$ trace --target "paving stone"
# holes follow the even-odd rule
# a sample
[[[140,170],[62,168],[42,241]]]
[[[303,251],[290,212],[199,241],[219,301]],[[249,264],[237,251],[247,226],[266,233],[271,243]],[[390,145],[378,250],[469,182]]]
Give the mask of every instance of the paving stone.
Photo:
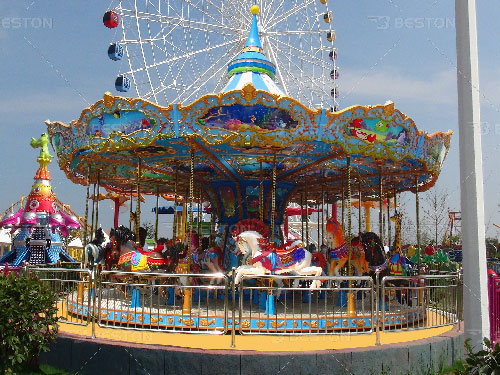
[[[350,373],[346,370],[351,367],[351,353],[339,352],[325,352],[327,353],[316,354],[316,366],[318,375],[346,375]]]
[[[304,354],[296,353],[298,354],[284,355],[279,355],[279,375],[295,375],[297,374],[304,375],[317,374],[316,363],[316,355],[312,354]]]
[[[104,359],[98,355],[101,349],[98,343],[87,340],[74,340],[73,343],[71,353],[71,372],[78,375],[90,374],[94,373],[95,374],[100,372],[99,363]]]
[[[40,354],[40,363],[45,364],[61,369],[68,371],[72,370],[71,362],[72,360],[72,350],[73,340],[62,336],[58,336],[57,340],[49,345],[49,351]]]

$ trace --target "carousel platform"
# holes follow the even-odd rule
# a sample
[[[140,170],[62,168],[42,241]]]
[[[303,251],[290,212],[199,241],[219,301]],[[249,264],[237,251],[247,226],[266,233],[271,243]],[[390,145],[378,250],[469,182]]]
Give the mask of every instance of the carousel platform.
[[[384,332],[380,334],[381,345],[376,345],[376,333],[345,335],[311,335],[289,336],[242,335],[236,336],[236,347],[231,348],[231,336],[143,331],[95,327],[95,339],[90,326],[80,326],[61,323],[58,340],[51,346],[51,351],[42,355],[41,362],[53,365],[78,374],[228,374],[370,374],[410,374],[451,363],[463,356],[463,330],[456,326],[450,326],[412,331]]]

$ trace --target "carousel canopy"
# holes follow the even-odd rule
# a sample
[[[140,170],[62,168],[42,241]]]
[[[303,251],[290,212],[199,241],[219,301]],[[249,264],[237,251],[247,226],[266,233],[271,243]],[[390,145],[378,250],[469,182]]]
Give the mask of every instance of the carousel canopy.
[[[413,120],[395,108],[391,101],[382,105],[354,106],[335,112],[325,108],[309,109],[293,98],[285,96],[274,81],[275,67],[265,55],[259,40],[256,12],[254,13],[249,37],[242,53],[228,65],[229,82],[222,92],[205,95],[186,106],[174,102],[165,108],[142,99],[116,97],[109,93],[101,100],[83,111],[79,119],[68,125],[60,122],[47,122],[51,142],[57,154],[60,167],[73,182],[81,184],[95,183],[99,172],[101,186],[112,192],[128,194],[136,188],[138,165],[141,164],[141,192],[153,194],[173,194],[176,185],[178,195],[186,195],[189,188],[191,154],[194,158],[195,192],[201,189],[204,196],[218,207],[230,207],[226,214],[239,210],[255,210],[260,179],[264,180],[265,202],[269,205],[272,170],[276,168],[276,198],[282,209],[288,201],[300,201],[300,192],[306,190],[309,198],[326,191],[331,200],[338,199],[347,185],[348,163],[354,192],[361,188],[363,199],[377,198],[381,184],[385,195],[415,189],[417,183],[421,192],[434,185],[450,146],[451,131],[431,134],[418,130]]]

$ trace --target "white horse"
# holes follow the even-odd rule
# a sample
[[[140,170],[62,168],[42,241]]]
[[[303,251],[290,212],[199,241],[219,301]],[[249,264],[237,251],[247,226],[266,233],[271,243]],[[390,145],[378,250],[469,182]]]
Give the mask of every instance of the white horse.
[[[255,231],[244,231],[234,238],[237,245],[242,254],[251,253],[252,259],[252,265],[242,265],[236,269],[235,284],[239,283],[244,275],[282,274],[289,273],[304,276],[321,276],[323,270],[321,267],[311,266],[312,254],[305,249],[301,241],[295,241],[286,248],[282,249],[265,250],[260,247],[265,237]],[[309,287],[312,289],[321,288],[321,280],[314,280]]]

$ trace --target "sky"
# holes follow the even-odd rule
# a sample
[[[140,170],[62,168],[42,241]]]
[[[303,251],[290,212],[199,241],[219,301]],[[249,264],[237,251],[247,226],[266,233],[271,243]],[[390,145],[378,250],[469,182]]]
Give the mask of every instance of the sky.
[[[117,3],[99,1],[23,0],[0,2],[0,137],[2,141],[0,171],[1,182],[0,211],[29,192],[37,166],[35,160],[38,152],[29,146],[29,140],[47,130],[43,121],[48,119],[66,122],[77,119],[83,109],[101,99],[104,92],[113,91],[116,68],[106,55],[107,46],[114,38],[115,31],[107,30],[102,23],[102,14]],[[391,99],[398,109],[412,118],[420,130],[431,132],[453,130],[451,147],[436,187],[450,192],[449,208],[459,210],[460,202],[454,2],[441,0],[404,1],[400,0],[330,1],[337,38],[340,97],[340,108],[356,104],[382,104]],[[485,219],[488,236],[499,236],[493,223],[500,223],[499,205],[500,201],[498,162],[500,154],[500,47],[498,43],[500,4],[497,0],[482,0],[477,2],[482,134],[485,204]],[[50,167],[54,190],[60,200],[71,205],[73,209],[83,216],[85,204],[85,188],[69,182],[54,160]],[[111,227],[113,212],[109,203],[103,203],[99,214],[104,228]],[[155,201],[149,198],[143,208],[143,220],[154,221],[154,215],[150,213]],[[402,199],[410,206],[415,203],[413,195],[403,195]]]

